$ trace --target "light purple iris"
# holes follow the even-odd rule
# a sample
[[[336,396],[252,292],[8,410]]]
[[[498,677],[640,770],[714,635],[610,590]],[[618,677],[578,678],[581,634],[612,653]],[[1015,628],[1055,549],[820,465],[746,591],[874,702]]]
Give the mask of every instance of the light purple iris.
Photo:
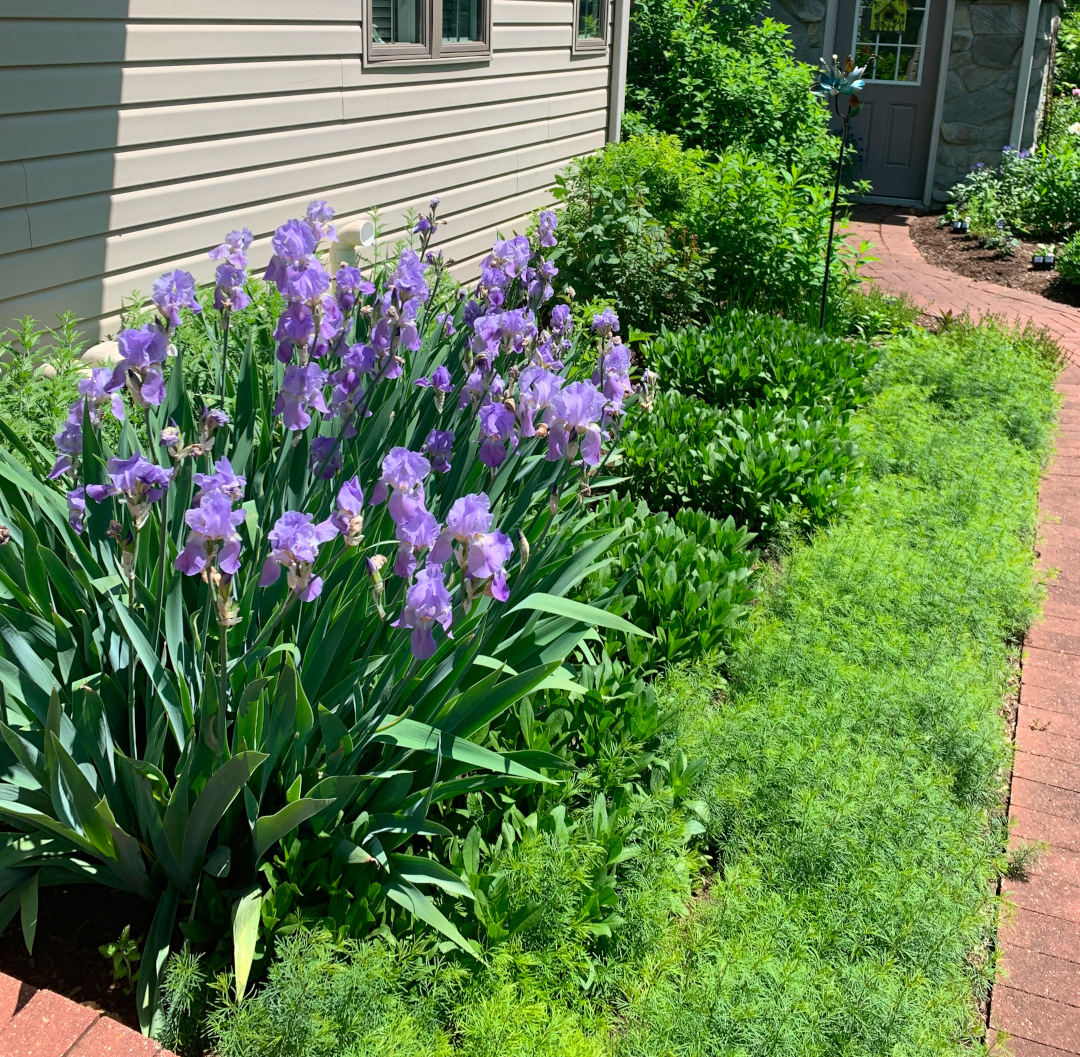
[[[538,218],[538,225],[539,243],[542,248],[554,248],[557,244],[554,233],[558,225],[557,215],[550,211],[541,211]]]
[[[607,402],[603,395],[591,382],[580,381],[569,384],[553,397],[551,407],[544,417],[549,427],[547,461],[556,461],[568,456],[572,459],[576,453],[573,446],[580,442],[581,455],[585,465],[598,466],[601,456],[602,431],[599,424]]]
[[[426,437],[423,452],[429,458],[433,471],[437,473],[447,473],[451,468],[450,456],[456,435],[451,431],[432,429]]]
[[[309,203],[306,212],[306,220],[318,240],[326,239],[331,242],[339,241],[336,229],[332,222],[336,211],[324,200],[315,200]]]
[[[122,496],[130,512],[136,528],[140,528],[149,515],[150,505],[158,501],[164,494],[170,483],[174,471],[157,466],[137,453],[125,459],[111,457],[106,464],[106,471],[111,483],[104,485],[86,485],[85,494],[96,502],[101,502],[112,496]]]
[[[229,458],[222,457],[214,463],[214,474],[193,473],[193,482],[199,490],[194,497],[194,504],[200,506],[210,494],[223,494],[232,502],[240,501],[243,497],[246,481],[245,476],[234,473]]]
[[[515,448],[517,439],[514,432],[515,420],[514,416],[502,403],[491,403],[480,407],[478,414],[480,426],[480,441],[479,458],[482,463],[492,469],[497,468],[507,457],[507,441],[511,441],[511,446]]]
[[[219,571],[233,576],[239,569],[241,542],[237,529],[246,517],[244,509],[233,510],[231,500],[222,491],[204,493],[198,505],[185,512],[184,519],[190,530],[184,547],[174,562],[174,567],[186,576],[199,575],[215,558]]]
[[[456,330],[453,319],[453,313],[448,311],[443,311],[436,314],[436,323],[442,328],[443,332],[446,336],[455,336]]]
[[[433,515],[422,509],[409,521],[396,526],[395,534],[399,544],[394,569],[395,575],[405,579],[411,578],[417,567],[417,558],[423,551],[432,548],[439,537],[441,527]]]
[[[617,333],[620,328],[620,322],[615,312],[610,307],[604,309],[601,313],[594,315],[591,330],[605,336],[609,336],[613,333]]]
[[[250,296],[246,293],[245,286],[247,279],[247,271],[227,261],[218,265],[215,275],[214,308],[220,311],[239,311],[249,306],[251,302]]]
[[[92,369],[88,377],[81,379],[78,384],[78,392],[89,407],[91,423],[98,428],[103,420],[103,409],[107,405],[116,419],[123,421],[125,417],[124,405],[121,395],[111,384],[114,371],[111,367],[100,367]],[[79,418],[81,422],[82,414],[80,406]]]
[[[59,455],[48,475],[48,479],[55,479],[72,470],[74,459],[81,455],[83,448],[83,401],[76,401],[71,407],[68,417],[59,431],[53,437]]]
[[[410,249],[405,249],[400,256],[396,270],[387,280],[387,288],[393,295],[399,304],[403,305],[414,298],[421,302],[426,302],[430,292],[425,278],[426,266],[417,253]]]
[[[272,549],[263,567],[259,581],[261,587],[269,586],[279,578],[282,569],[286,570],[289,589],[302,601],[311,601],[320,595],[323,585],[323,580],[312,572],[320,544],[337,536],[337,530],[329,521],[314,525],[312,515],[296,511],[288,511],[280,517],[267,535]]]
[[[519,380],[520,395],[515,408],[522,437],[534,437],[536,416],[550,408],[554,398],[563,384],[563,378],[541,367],[533,366],[525,369],[521,374]]]
[[[523,274],[531,256],[531,248],[527,237],[522,234],[511,239],[495,241],[490,254],[481,262],[481,281],[485,287],[502,290],[515,278]]]
[[[572,328],[572,320],[570,307],[565,304],[557,304],[552,308],[551,313],[550,323],[552,331],[556,333],[568,333]]]
[[[345,539],[346,546],[354,546],[359,543],[363,528],[363,519],[364,496],[358,477],[355,476],[343,483],[338,492],[334,511],[328,521]]]
[[[360,296],[369,296],[375,293],[375,288],[372,283],[364,280],[360,269],[342,264],[335,276],[336,295],[338,304],[343,312],[348,312],[352,310]]]
[[[630,352],[627,346],[616,342],[603,356],[603,393],[617,408],[621,408],[624,398],[633,390],[629,373],[630,369]],[[598,386],[602,383],[599,366],[592,376],[593,384]]]
[[[305,221],[293,219],[278,228],[271,240],[273,255],[265,273],[265,281],[273,283],[288,300],[307,300],[297,295],[296,285],[302,272],[319,262],[313,256],[318,239],[310,224]],[[306,289],[310,288],[313,284],[310,278],[304,283]],[[327,275],[327,284],[323,289],[328,287],[330,279]]]
[[[198,315],[202,310],[195,297],[196,284],[193,276],[188,272],[181,270],[175,270],[161,276],[154,281],[152,288],[152,299],[167,322],[171,332],[180,324],[180,310],[186,308]]]
[[[148,324],[138,330],[128,329],[117,334],[117,345],[122,358],[114,367],[112,376],[105,386],[106,391],[111,392],[127,385],[137,405],[144,408],[161,405],[165,394],[164,378],[161,366],[166,360],[168,348],[168,338],[156,325]]]
[[[422,387],[433,387],[439,392],[444,394],[449,393],[453,390],[453,386],[450,374],[448,370],[445,366],[440,366],[435,371],[430,379],[423,377],[416,381],[415,385]]]
[[[309,469],[317,471],[319,479],[329,480],[343,468],[344,461],[339,438],[326,436],[315,437],[311,444],[309,462]]]
[[[491,530],[493,518],[489,497],[483,493],[465,495],[454,502],[447,515],[445,526],[430,554],[429,565],[441,566],[453,556],[466,576],[466,600],[468,604],[479,594],[486,594],[499,601],[506,601],[509,595],[504,566],[513,554],[513,545],[507,536],[499,530]]]
[[[371,505],[379,505],[389,497],[388,509],[396,525],[404,525],[425,509],[425,497],[423,481],[431,473],[431,465],[428,459],[418,452],[412,452],[403,447],[394,447],[382,462],[382,475],[371,496]]]
[[[308,348],[315,335],[316,329],[314,314],[311,307],[301,302],[289,303],[280,316],[273,335],[274,339],[279,342],[277,357],[281,362],[288,363],[293,359],[294,347]]]
[[[413,234],[427,234],[433,230],[433,225],[430,219],[426,216],[421,216],[416,223],[413,229]]]
[[[445,586],[442,570],[429,566],[418,571],[415,583],[408,588],[405,599],[405,605],[400,617],[390,626],[412,628],[411,650],[415,659],[424,660],[434,655],[437,649],[433,633],[433,625],[438,623],[451,639],[452,605],[451,597]]]
[[[329,411],[322,391],[327,381],[327,372],[314,363],[310,363],[305,366],[291,364],[287,366],[282,386],[275,403],[274,414],[281,414],[286,428],[290,430],[304,430],[311,424],[311,408],[326,415]]]
[[[224,242],[210,251],[207,256],[212,260],[218,260],[226,262],[236,268],[242,269],[248,266],[247,252],[253,241],[253,234],[247,227],[229,232],[226,236]]]
[[[82,534],[85,528],[86,502],[85,489],[81,486],[66,492],[66,499],[68,514],[68,523],[76,533]]]
[[[204,406],[200,413],[200,429],[201,433],[208,435],[230,423],[230,416],[222,409]]]
[[[536,304],[541,304],[551,299],[554,295],[553,280],[558,273],[558,269],[551,260],[543,260],[536,269],[531,269],[527,272],[528,284],[528,294],[531,301]]]
[[[474,369],[468,377],[459,397],[459,409],[463,409],[470,404],[474,407],[496,401],[501,401],[504,390],[503,380],[499,374],[484,376],[479,369]]]

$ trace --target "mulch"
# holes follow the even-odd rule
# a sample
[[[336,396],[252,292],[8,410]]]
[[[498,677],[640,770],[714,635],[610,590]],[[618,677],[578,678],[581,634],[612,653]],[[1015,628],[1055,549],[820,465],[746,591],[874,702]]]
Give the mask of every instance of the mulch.
[[[35,987],[51,990],[138,1030],[135,995],[128,992],[129,983],[118,983],[114,980],[111,960],[102,955],[97,948],[117,939],[125,925],[131,925],[131,935],[137,939],[140,950],[151,920],[153,908],[137,897],[95,885],[76,885],[69,887],[44,887],[40,890],[38,923],[33,956],[27,952],[18,917],[0,935],[0,971]]]
[[[1005,256],[981,247],[974,237],[955,234],[947,227],[939,227],[939,215],[928,215],[915,218],[909,228],[912,240],[924,258],[932,264],[967,277],[1037,294],[1055,302],[1072,306],[1080,306],[1080,286],[1065,283],[1056,271],[1034,271],[1031,261],[1040,243],[1023,241],[1013,255]]]

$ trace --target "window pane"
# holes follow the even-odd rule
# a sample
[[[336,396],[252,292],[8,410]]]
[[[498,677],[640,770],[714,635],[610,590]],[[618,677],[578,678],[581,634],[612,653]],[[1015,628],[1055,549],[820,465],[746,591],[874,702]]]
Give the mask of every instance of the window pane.
[[[921,54],[928,0],[860,0],[856,20],[855,60],[857,65],[867,65],[866,76],[868,80],[915,83],[920,77]]]
[[[474,42],[483,40],[481,18],[483,7],[483,0],[443,0],[443,12],[442,41],[447,42]]]
[[[579,39],[598,39],[602,37],[600,21],[602,6],[601,0],[579,0],[578,26],[577,31]]]
[[[372,0],[372,41],[376,44],[384,44],[423,43],[422,26],[422,0]]]

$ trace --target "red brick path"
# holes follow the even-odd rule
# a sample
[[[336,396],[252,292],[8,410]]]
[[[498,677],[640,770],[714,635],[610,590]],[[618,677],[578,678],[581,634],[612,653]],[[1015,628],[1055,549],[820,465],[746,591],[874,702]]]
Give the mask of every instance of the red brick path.
[[[0,973],[0,1057],[173,1057],[156,1043],[92,1009],[48,991],[38,990]]]
[[[876,243],[870,254],[880,259],[865,270],[886,290],[907,293],[932,314],[968,312],[974,319],[990,314],[1044,327],[1060,342],[1071,362],[1057,383],[1063,398],[1056,455],[1040,488],[1040,565],[1058,574],[1050,580],[1043,621],[1031,630],[1025,645],[1010,804],[1011,841],[1037,841],[1050,845],[1025,883],[1005,880],[1002,892],[1015,907],[1003,910],[998,939],[1004,968],[994,988],[989,1025],[997,1040],[996,1053],[1006,1049],[1016,1057],[1063,1057],[1080,1054],[1080,365],[1080,310],[1054,304],[1036,295],[962,277],[925,262],[906,231],[909,218],[880,207],[859,213],[850,238]]]

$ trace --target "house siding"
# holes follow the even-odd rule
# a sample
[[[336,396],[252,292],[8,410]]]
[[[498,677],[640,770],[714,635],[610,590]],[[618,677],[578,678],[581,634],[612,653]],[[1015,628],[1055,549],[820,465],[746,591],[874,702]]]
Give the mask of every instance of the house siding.
[[[171,267],[188,268],[202,281],[213,277],[205,252],[233,228],[248,225],[256,235],[254,261],[267,254],[271,231],[314,197],[327,197],[343,220],[378,207],[389,238],[399,231],[403,212],[442,196],[440,246],[467,277],[498,230],[510,232],[550,197],[555,174],[569,159],[602,147],[610,120],[610,53],[571,55],[573,0],[494,0],[491,60],[361,69],[363,0],[233,0],[226,6],[215,0],[0,0],[0,329],[25,313],[49,323],[57,311],[73,310],[96,336],[112,333],[123,298]]]

